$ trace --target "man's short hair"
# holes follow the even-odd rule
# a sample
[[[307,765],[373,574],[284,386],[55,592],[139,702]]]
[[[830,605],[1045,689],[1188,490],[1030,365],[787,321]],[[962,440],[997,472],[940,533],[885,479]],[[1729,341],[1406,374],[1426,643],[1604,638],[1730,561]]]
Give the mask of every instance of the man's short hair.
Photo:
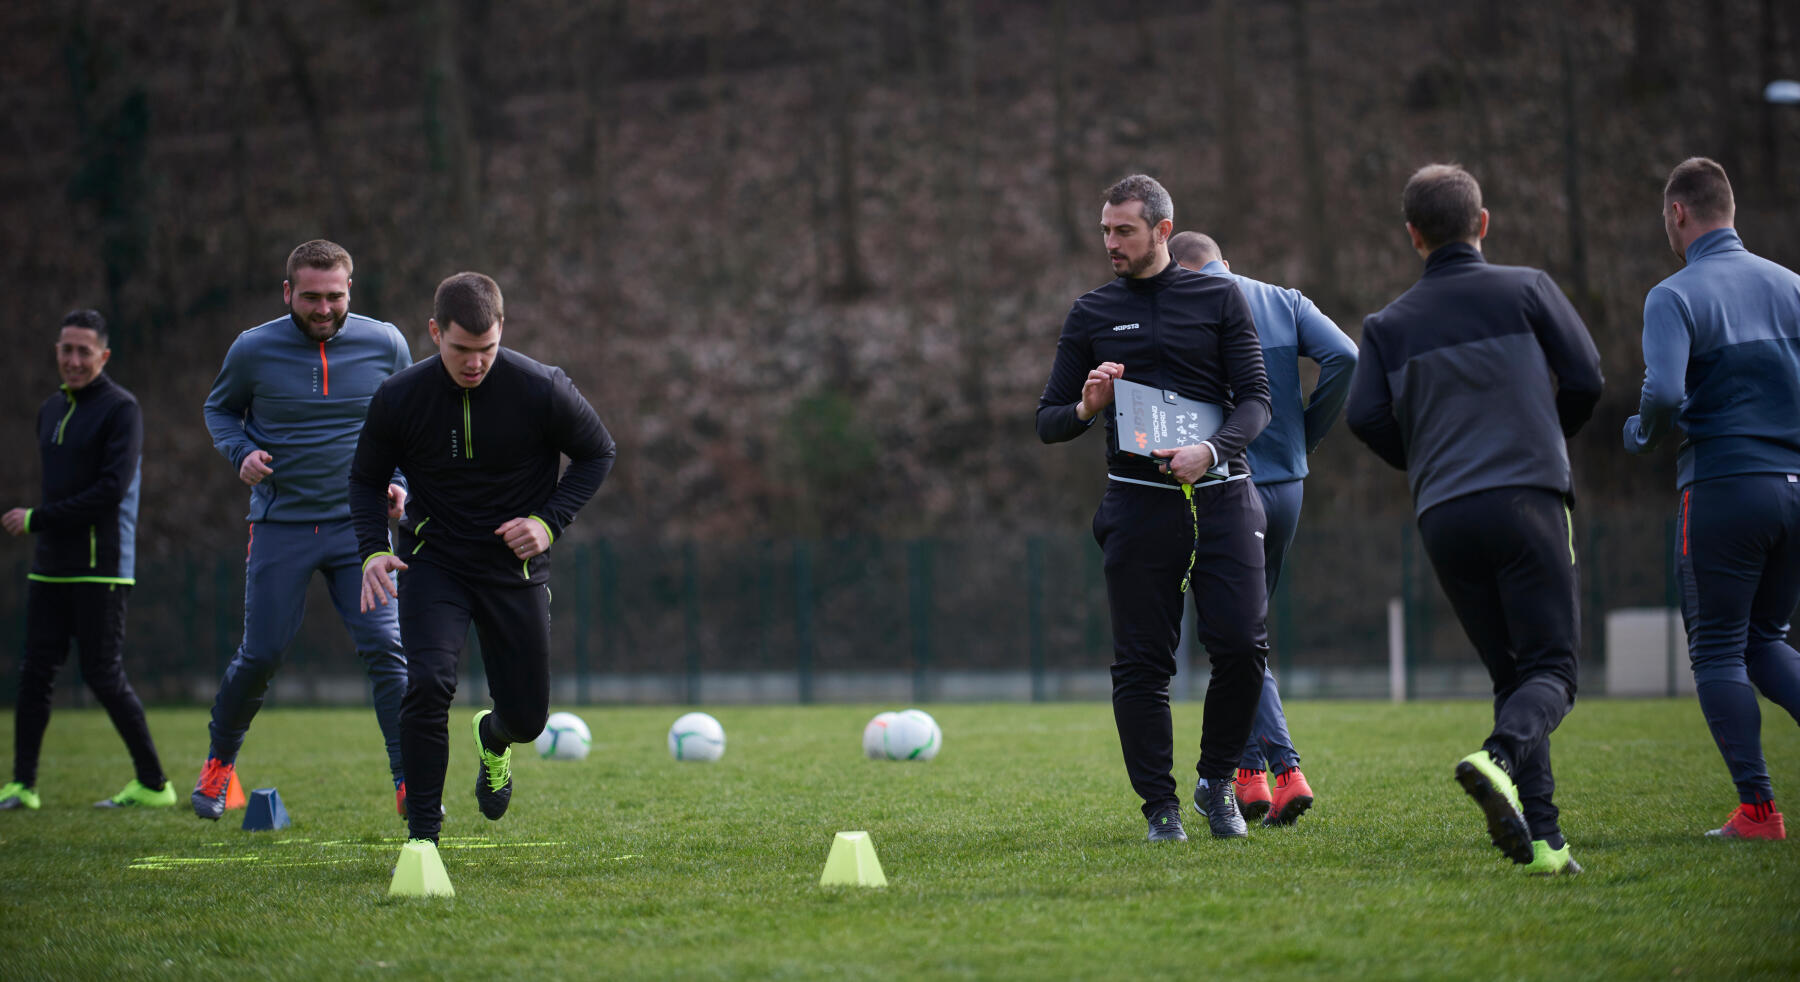
[[[76,309],[65,314],[58,327],[59,334],[62,327],[72,326],[93,330],[96,334],[103,350],[107,345],[108,335],[106,321],[98,311],[93,309]]]
[[[484,334],[491,326],[504,320],[503,299],[500,289],[492,278],[477,272],[460,272],[445,279],[438,285],[434,298],[434,318],[440,331],[448,331],[453,322],[472,335]]]
[[[1117,206],[1132,200],[1142,201],[1142,213],[1148,225],[1153,228],[1163,220],[1173,220],[1173,206],[1171,197],[1165,188],[1153,178],[1142,174],[1136,174],[1120,180],[1109,189],[1106,196],[1106,203]]]
[[[293,250],[287,260],[286,279],[291,283],[300,268],[310,268],[329,271],[341,266],[349,277],[353,272],[353,264],[350,254],[342,247],[328,240],[316,239],[302,243]]]
[[[1458,164],[1429,164],[1414,173],[1406,184],[1403,194],[1404,219],[1419,232],[1429,250],[1452,242],[1473,240],[1480,235],[1480,215],[1483,207],[1480,187],[1474,178]]]
[[[1213,238],[1203,233],[1189,230],[1178,233],[1170,239],[1168,245],[1171,257],[1176,262],[1184,266],[1198,267],[1223,258],[1221,248]]]
[[[1664,202],[1680,201],[1694,218],[1703,222],[1732,221],[1735,213],[1734,196],[1724,168],[1713,160],[1703,157],[1692,157],[1678,164],[1671,173],[1664,189]]]

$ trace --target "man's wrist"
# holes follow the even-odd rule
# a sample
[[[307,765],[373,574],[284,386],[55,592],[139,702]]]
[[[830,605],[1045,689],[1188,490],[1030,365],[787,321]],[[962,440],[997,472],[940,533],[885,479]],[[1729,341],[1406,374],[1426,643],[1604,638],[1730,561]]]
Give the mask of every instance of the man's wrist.
[[[31,508],[25,508],[22,527],[24,532],[29,532],[33,531],[31,527],[31,520],[34,510]]]
[[[384,550],[373,553],[366,558],[362,565],[362,571],[366,573],[368,566],[378,558],[385,556],[396,556],[392,551]]]

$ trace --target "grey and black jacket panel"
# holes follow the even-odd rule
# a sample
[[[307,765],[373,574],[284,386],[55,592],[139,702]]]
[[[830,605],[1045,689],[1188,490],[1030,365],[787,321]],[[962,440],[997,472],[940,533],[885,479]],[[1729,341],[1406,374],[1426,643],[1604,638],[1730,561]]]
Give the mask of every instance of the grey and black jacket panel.
[[[134,550],[140,487],[143,428],[140,406],[132,394],[103,373],[79,391],[65,386],[41,405],[37,421],[37,434],[43,471],[41,504],[28,511],[27,530],[37,535],[30,579],[42,582],[93,582],[127,585],[134,583]]]
[[[1125,379],[1226,408],[1226,419],[1209,441],[1234,475],[1248,472],[1244,449],[1265,429],[1272,414],[1262,348],[1249,307],[1231,279],[1194,272],[1171,262],[1160,274],[1142,279],[1120,277],[1078,298],[1065,319],[1051,373],[1036,410],[1038,436],[1047,444],[1072,439],[1090,428],[1076,413],[1088,372],[1103,361],[1122,363]],[[1113,406],[1103,410],[1107,435],[1106,457],[1109,474],[1156,483],[1170,483],[1150,458],[1120,452]]]
[[[1420,281],[1381,311],[1365,318],[1360,358],[1353,376],[1346,414],[1348,427],[1390,465],[1408,471],[1416,515],[1453,498],[1501,487],[1538,487],[1569,495],[1573,487],[1566,441],[1587,421],[1600,397],[1603,381],[1595,344],[1573,307],[1544,271],[1488,264],[1477,247],[1455,242],[1431,253]]]

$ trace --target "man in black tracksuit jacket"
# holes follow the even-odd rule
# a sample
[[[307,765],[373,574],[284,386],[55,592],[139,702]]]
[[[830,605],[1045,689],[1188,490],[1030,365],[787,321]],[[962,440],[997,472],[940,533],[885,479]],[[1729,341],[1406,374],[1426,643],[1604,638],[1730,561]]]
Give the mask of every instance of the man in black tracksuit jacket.
[[[141,704],[125,675],[122,659],[127,603],[133,583],[143,425],[138,400],[103,371],[110,357],[104,318],[94,310],[77,310],[64,316],[55,350],[63,385],[39,408],[37,434],[43,470],[41,502],[35,508],[13,508],[4,515],[4,528],[13,535],[36,534],[37,541],[29,579],[25,652],[20,668],[13,781],[0,789],[0,809],[39,807],[36,780],[41,746],[51,713],[54,682],[74,640],[82,676],[126,743],[137,776],[119,794],[96,803],[99,807],[168,806],[176,800],[161,768]]]
[[[1104,414],[1109,483],[1092,525],[1103,554],[1115,648],[1112,676],[1115,717],[1130,781],[1142,799],[1151,841],[1185,840],[1172,766],[1173,742],[1168,690],[1181,623],[1184,579],[1191,568],[1199,636],[1211,659],[1195,800],[1216,838],[1246,835],[1232,792],[1232,780],[1258,706],[1268,648],[1262,539],[1267,522],[1242,452],[1269,422],[1271,411],[1262,351],[1246,301],[1232,280],[1189,271],[1170,260],[1167,248],[1174,209],[1165,189],[1146,175],[1133,175],[1110,188],[1102,215],[1103,232],[1117,279],[1077,299],[1066,320],[1036,416],[1038,435],[1047,444],[1083,435]],[[1120,451],[1112,403],[1112,381],[1121,378],[1227,408],[1226,420],[1209,440],[1153,461]],[[1228,478],[1209,477],[1221,461]]]
[[[1488,224],[1476,180],[1455,165],[1430,165],[1413,175],[1403,197],[1413,248],[1426,260],[1421,280],[1384,309],[1367,317],[1346,411],[1347,426],[1385,461],[1408,472],[1421,536],[1442,587],[1494,682],[1495,724],[1482,749],[1458,762],[1455,776],[1485,812],[1494,844],[1531,874],[1579,873],[1558,826],[1548,736],[1573,705],[1580,634],[1570,463],[1565,442],[1589,417],[1601,394],[1602,380],[1596,347],[1576,311],[1546,274],[1532,268],[1489,265],[1478,247]]]
[[[462,272],[439,285],[430,329],[440,353],[392,376],[373,395],[350,472],[350,505],[364,562],[364,608],[397,597],[409,678],[401,713],[402,751],[408,783],[409,837],[435,843],[441,824],[441,795],[448,754],[447,719],[456,684],[457,663],[471,619],[476,626],[495,709],[475,714],[474,733],[480,760],[477,801],[489,819],[502,817],[511,795],[510,746],[535,739],[546,721],[549,697],[549,634],[548,547],[599,487],[614,463],[615,444],[595,412],[562,371],[498,346],[504,319],[500,290],[490,278]],[[407,474],[411,492],[396,549],[389,550],[385,491],[396,468]],[[558,480],[560,458],[572,461]],[[397,590],[389,576],[403,569]]]

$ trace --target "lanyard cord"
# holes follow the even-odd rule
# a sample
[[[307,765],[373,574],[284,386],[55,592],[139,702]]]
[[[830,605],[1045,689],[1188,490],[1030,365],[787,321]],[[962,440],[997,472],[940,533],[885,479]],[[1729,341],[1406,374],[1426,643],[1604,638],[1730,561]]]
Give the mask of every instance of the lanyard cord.
[[[1181,584],[1181,592],[1184,596],[1189,590],[1193,568],[1197,557],[1198,537],[1198,529],[1197,508],[1194,498],[1194,490],[1193,485],[1184,483],[1181,488],[1188,505],[1193,529],[1193,543],[1186,571]]]

